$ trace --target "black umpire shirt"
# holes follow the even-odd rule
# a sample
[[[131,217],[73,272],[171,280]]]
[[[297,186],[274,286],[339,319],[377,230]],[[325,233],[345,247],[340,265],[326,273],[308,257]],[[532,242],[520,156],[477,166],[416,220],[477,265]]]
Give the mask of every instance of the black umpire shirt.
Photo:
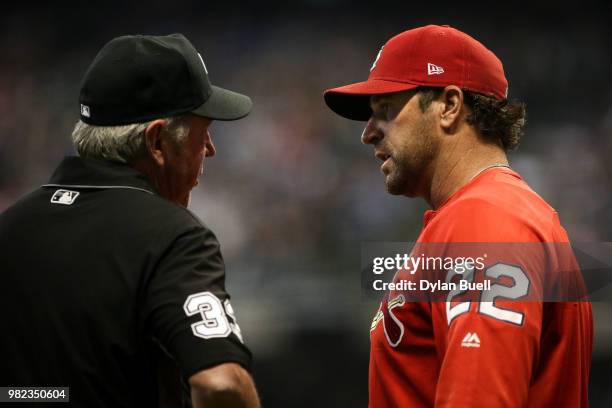
[[[224,362],[237,362],[248,369],[251,357],[243,342],[224,285],[224,265],[217,239],[212,232],[187,210],[160,197],[142,174],[127,165],[77,157],[66,157],[54,173],[50,183],[24,197],[0,215],[1,290],[0,295],[0,386],[70,386],[70,405],[81,407],[147,407],[161,405],[158,378],[159,349],[176,361],[184,379],[205,368]]]

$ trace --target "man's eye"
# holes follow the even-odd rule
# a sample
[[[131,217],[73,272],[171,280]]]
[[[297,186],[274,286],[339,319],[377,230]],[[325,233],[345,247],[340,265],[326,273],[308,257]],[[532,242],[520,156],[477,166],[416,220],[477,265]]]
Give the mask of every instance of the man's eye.
[[[382,115],[387,121],[390,121],[394,119],[396,111],[395,110],[390,104],[386,104],[385,103],[384,108]]]
[[[382,118],[387,118],[390,110],[390,108],[388,104],[381,104],[376,108],[375,112],[374,112],[377,117]]]

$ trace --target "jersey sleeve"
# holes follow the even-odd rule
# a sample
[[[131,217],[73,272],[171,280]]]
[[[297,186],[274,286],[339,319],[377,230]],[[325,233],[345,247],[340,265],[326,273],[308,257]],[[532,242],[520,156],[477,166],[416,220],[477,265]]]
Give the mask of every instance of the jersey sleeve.
[[[436,302],[432,307],[436,344],[441,364],[435,399],[435,407],[521,407],[527,403],[530,384],[539,353],[543,316],[543,308],[540,295],[544,253],[537,242],[537,236],[530,235],[529,228],[484,202],[471,201],[454,210],[451,218],[441,219],[444,236],[432,239],[450,243],[471,242],[470,252],[486,253],[488,257],[484,267],[474,272],[471,278],[475,281],[489,280],[492,288],[475,292],[475,297],[458,297]]]
[[[473,305],[470,311],[453,319],[442,341],[444,350],[435,401],[435,407],[520,407],[526,404],[535,359],[538,354],[540,327],[542,312],[541,304],[533,302],[512,302],[507,309],[524,315],[525,321],[519,325],[497,319],[478,310],[478,304]],[[441,324],[447,324],[445,315]],[[504,307],[500,302],[496,302],[498,307]]]
[[[177,362],[183,374],[187,378],[199,371],[218,364],[229,362],[235,362],[250,370],[251,353],[243,343],[241,333],[225,287],[225,270],[219,244],[214,234],[204,226],[196,226],[181,234],[174,240],[154,267],[146,289],[145,298],[145,325],[154,337]]]

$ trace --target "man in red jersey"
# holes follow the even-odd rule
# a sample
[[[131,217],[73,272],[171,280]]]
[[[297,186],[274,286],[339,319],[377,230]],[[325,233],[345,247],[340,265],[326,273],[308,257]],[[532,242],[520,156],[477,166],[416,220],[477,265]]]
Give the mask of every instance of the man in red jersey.
[[[501,245],[505,255],[511,246],[522,245],[524,249],[513,251],[509,262],[490,262],[469,276],[492,280],[492,289],[480,293],[476,301],[466,300],[451,292],[441,301],[410,301],[405,292],[391,291],[386,294],[372,323],[369,383],[370,407],[586,407],[593,329],[590,303],[578,297],[552,299],[566,302],[545,302],[547,286],[583,287],[581,276],[556,212],[509,167],[506,152],[518,146],[524,123],[524,105],[507,101],[507,83],[501,62],[491,51],[471,37],[451,27],[429,25],[404,32],[390,39],[378,53],[367,81],[327,90],[324,99],[333,111],[349,119],[367,121],[361,141],[373,146],[390,194],[424,198],[432,208],[424,214],[424,226],[417,241],[419,246],[435,243],[480,243],[484,245]],[[553,264],[564,280],[560,285],[544,269]],[[554,242],[558,250],[531,251],[529,245],[545,245]]]

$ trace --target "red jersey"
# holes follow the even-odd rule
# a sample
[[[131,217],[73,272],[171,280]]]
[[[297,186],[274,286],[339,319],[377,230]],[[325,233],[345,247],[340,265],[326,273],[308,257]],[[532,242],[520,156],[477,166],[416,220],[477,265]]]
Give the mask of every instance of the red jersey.
[[[534,268],[532,257],[522,259],[519,264],[499,266],[487,265],[488,273],[500,279],[506,277],[504,290],[499,283],[497,289],[506,295],[474,302],[409,302],[398,292],[390,291],[382,302],[371,328],[371,348],[369,374],[369,400],[371,408],[416,407],[586,407],[593,332],[591,305],[588,301],[547,302],[539,301],[522,301],[521,295],[541,289],[547,283],[528,274]],[[438,210],[425,212],[424,226],[417,243],[481,242],[486,243],[568,243],[567,234],[561,226],[556,212],[527,185],[517,173],[507,168],[495,168],[483,172],[459,190]],[[572,253],[559,267],[574,274],[575,282],[583,283]]]

